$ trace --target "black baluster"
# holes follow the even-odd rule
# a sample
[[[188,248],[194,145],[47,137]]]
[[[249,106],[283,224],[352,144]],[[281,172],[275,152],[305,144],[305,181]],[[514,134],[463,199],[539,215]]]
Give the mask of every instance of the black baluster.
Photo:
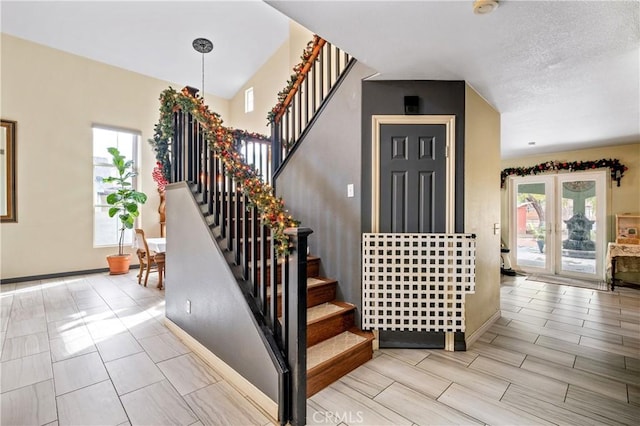
[[[234,195],[235,215],[234,238],[234,244],[233,244],[235,255],[235,264],[239,266],[241,265],[241,256],[242,252],[241,246],[242,238],[246,236],[246,232],[244,235],[242,234],[243,226],[241,219],[243,217],[242,206],[242,192],[241,183],[238,181],[236,181],[236,189]],[[243,270],[243,277],[245,274]]]
[[[173,127],[174,131],[171,140],[171,182],[179,182],[178,175],[178,154],[179,150],[178,113],[174,111],[173,116]]]
[[[281,149],[282,139],[281,141],[282,134],[281,129],[282,125],[282,121],[277,123],[273,122],[271,126],[272,134],[272,169],[276,171],[281,162]]]
[[[258,258],[260,240],[258,235],[259,225],[258,211],[256,206],[251,208],[251,267],[250,267],[252,274],[253,292],[254,296],[262,296],[259,285]],[[264,315],[264,310],[261,302],[260,307]],[[262,302],[262,299],[259,300]]]
[[[282,276],[282,270],[281,273],[281,278],[279,281],[277,271],[278,261],[276,253],[275,241],[271,239],[269,260],[270,266],[270,300],[269,317],[272,325],[272,329],[277,342],[281,342],[280,331],[280,325],[278,321],[278,308],[277,310],[278,303],[277,290],[278,284],[281,284]]]
[[[315,63],[311,70],[312,74],[311,91],[311,107],[312,115],[315,115],[316,109],[316,99],[317,89],[316,84],[317,86],[317,75],[318,65],[319,64]]]
[[[241,193],[241,200],[240,207],[242,211],[242,216],[243,220],[242,225],[242,264],[243,278],[246,282],[249,278],[249,268],[250,246],[255,244],[253,236],[250,232],[251,232],[248,204],[248,199],[244,193]],[[256,296],[255,289],[251,295]]]
[[[280,277],[281,285],[281,308],[279,324],[281,325],[279,336],[279,342],[285,354],[289,354],[289,340],[288,329],[292,326],[289,316],[289,310],[291,307],[289,301],[291,297],[289,293],[292,285],[295,286],[296,282],[292,278],[290,274],[289,256],[285,255],[282,260],[281,267],[281,279]]]
[[[175,136],[174,134],[175,140],[174,165],[175,176],[174,177],[174,182],[178,182],[183,180],[181,172],[182,168],[182,160],[181,155],[183,148],[182,120],[182,113],[183,112],[179,111],[174,114],[175,120]]]
[[[287,111],[283,117],[284,122],[283,124],[284,132],[284,136],[282,141],[282,145],[288,145],[288,142],[290,137],[290,133],[289,128],[290,123],[289,114],[290,116],[288,109]],[[286,148],[285,150],[283,146],[279,147],[282,156],[282,152],[286,152]],[[276,170],[275,166],[273,170]]]
[[[336,46],[335,51],[335,55],[336,59],[335,64],[335,76],[333,82],[334,85],[336,83],[340,73],[340,52],[338,48]]]
[[[335,50],[335,55],[336,59],[335,66],[335,76],[334,83],[336,82],[340,73],[340,52],[339,48],[336,47]]]
[[[299,114],[298,115],[298,132],[296,138],[296,143],[302,133],[303,127],[302,128],[303,122],[302,118],[303,112],[303,105],[302,92],[298,89],[297,96],[297,101]]]
[[[318,98],[321,105],[324,96],[324,82],[325,66],[325,62],[324,58],[327,44],[326,44],[320,49],[319,62],[319,73],[318,77],[319,81],[319,94]]]
[[[193,144],[193,118],[191,114],[187,112],[186,117],[186,157],[185,159],[187,163],[186,166],[186,179],[189,183],[193,182],[193,164],[192,160]]]
[[[198,191],[202,193],[202,202],[204,203],[206,200],[206,184],[205,180],[206,176],[205,171],[205,166],[206,162],[205,159],[205,155],[204,144],[205,146],[203,131],[202,133],[202,128],[199,123],[197,123],[198,145],[198,154],[197,158],[198,168]]]
[[[327,55],[327,92],[331,89],[332,85],[332,47],[331,43],[326,43],[327,48],[328,46]]]
[[[262,308],[265,318],[269,318],[268,289],[269,284],[267,271],[269,254],[267,240],[267,228],[261,218],[260,223],[260,249],[261,253],[260,258],[260,277]]]
[[[293,96],[292,99],[290,106],[291,114],[291,140],[295,141],[297,137],[296,128],[296,122],[297,124],[296,115],[296,105],[295,96]],[[288,140],[286,153],[287,152],[288,154],[290,144]]]
[[[209,188],[208,199],[208,211],[209,215],[214,214],[214,201],[218,184],[216,176],[216,162],[214,153],[212,149],[207,149],[208,155],[209,168],[208,173]]]
[[[225,175],[226,176],[228,189],[226,196],[228,197],[227,208],[228,206],[227,215],[227,220],[226,224],[227,232],[227,244],[226,248],[229,250],[233,249],[234,227],[233,229],[234,221],[234,204],[235,186],[233,180],[231,176],[230,171],[227,171]]]
[[[226,167],[220,158],[219,160],[221,167],[220,166],[221,192],[219,195],[220,219],[219,223],[221,227],[221,237],[226,239],[227,235],[226,223],[227,211],[227,194],[228,190],[227,188]]]

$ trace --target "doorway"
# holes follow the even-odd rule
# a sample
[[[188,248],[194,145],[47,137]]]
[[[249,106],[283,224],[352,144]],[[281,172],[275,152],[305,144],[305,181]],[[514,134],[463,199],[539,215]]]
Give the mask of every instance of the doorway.
[[[453,148],[455,139],[455,116],[447,115],[406,115],[402,116],[390,115],[373,115],[372,120],[373,147],[372,152],[372,232],[399,232],[403,233],[420,232],[453,232],[455,212],[454,200],[455,152]]]
[[[606,171],[597,171],[521,177],[511,178],[510,211],[512,262],[517,269],[530,273],[542,273],[588,279],[602,279],[604,274],[603,269],[604,249],[606,237]]]
[[[372,220],[372,233],[452,233],[454,228],[455,209],[454,176],[455,152],[453,148],[455,140],[455,116],[447,115],[373,115],[372,120]],[[380,330],[378,335],[379,347],[427,348],[464,347],[464,333],[452,332],[447,339],[444,331],[416,331],[408,330]]]

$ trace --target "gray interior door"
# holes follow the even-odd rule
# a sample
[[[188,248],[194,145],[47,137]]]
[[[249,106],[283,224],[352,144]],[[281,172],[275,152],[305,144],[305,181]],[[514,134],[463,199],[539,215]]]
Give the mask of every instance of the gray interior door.
[[[445,125],[421,124],[382,124],[380,128],[380,199],[379,230],[383,233],[414,233],[445,232],[446,228],[446,130]]]
[[[380,182],[380,193],[379,230],[383,233],[433,233],[446,232],[446,175],[447,171],[446,126],[438,124],[382,124],[380,128]],[[445,332],[389,331],[381,330],[379,334],[379,347],[426,348],[445,348]]]

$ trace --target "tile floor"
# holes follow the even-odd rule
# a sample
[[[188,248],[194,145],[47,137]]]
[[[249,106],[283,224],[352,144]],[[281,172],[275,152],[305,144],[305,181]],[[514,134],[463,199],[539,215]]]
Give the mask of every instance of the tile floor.
[[[460,424],[525,425],[555,424],[560,425],[637,425],[640,418],[640,290],[620,287],[614,293],[529,281],[522,277],[506,277],[501,286],[502,317],[466,352],[448,352],[437,350],[382,349],[374,354],[374,359],[309,399],[308,424],[423,425]]]
[[[640,414],[640,290],[620,287],[614,292],[600,292],[586,289],[533,282],[520,277],[504,281],[501,290],[503,317],[466,352],[386,349],[376,352],[373,360],[312,397],[308,403],[308,423],[350,425],[523,424],[636,424]],[[259,425],[272,424],[267,417],[180,342],[163,324],[165,294],[154,287],[138,287],[133,273],[127,276],[91,275],[0,286],[0,326],[1,425],[94,425],[188,425],[192,424]]]
[[[164,325],[164,291],[158,291],[152,278],[147,288],[138,285],[134,273],[122,276],[98,274],[5,285],[0,286],[0,343],[1,347],[0,366],[0,412],[2,425],[211,425],[271,425],[269,418],[188,349]]]

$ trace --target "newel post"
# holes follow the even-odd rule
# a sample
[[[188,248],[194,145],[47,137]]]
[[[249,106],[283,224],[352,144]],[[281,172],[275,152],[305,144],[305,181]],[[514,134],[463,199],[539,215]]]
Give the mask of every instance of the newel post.
[[[289,270],[290,282],[286,297],[287,312],[290,318],[286,321],[289,325],[285,335],[287,351],[287,356],[291,370],[291,424],[296,425],[306,425],[307,359],[307,257],[308,237],[313,231],[309,228],[287,228],[284,233],[289,236],[293,247],[292,252],[289,256]]]

